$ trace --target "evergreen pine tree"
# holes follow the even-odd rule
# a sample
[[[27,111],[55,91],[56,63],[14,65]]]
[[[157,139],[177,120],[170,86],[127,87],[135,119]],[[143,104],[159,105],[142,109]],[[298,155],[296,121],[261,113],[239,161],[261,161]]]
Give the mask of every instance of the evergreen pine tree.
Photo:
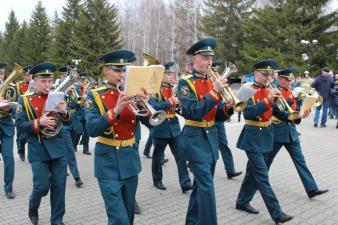
[[[51,55],[54,62],[60,64],[58,65],[70,64],[72,59],[76,57],[74,53],[74,39],[76,27],[78,23],[80,14],[81,7],[81,0],[67,0],[66,7],[63,7],[62,18],[58,20],[57,24],[55,28],[54,45],[52,49]]]
[[[49,60],[48,55],[50,46],[51,38],[51,30],[45,8],[44,8],[42,4],[40,0],[33,11],[30,21],[29,29],[27,37],[27,50],[29,51],[29,55],[25,54],[26,58],[25,57],[25,62],[31,64],[36,64],[46,60]]]
[[[85,0],[84,7],[81,11],[78,25],[76,26],[74,43],[75,49],[73,56],[81,59],[81,63],[80,68],[84,70],[88,71],[97,75],[100,74],[98,57],[110,51],[120,49],[122,46],[122,42],[120,36],[120,31],[116,6],[111,4],[106,0]]]
[[[315,72],[327,64],[334,59],[333,50],[334,49],[333,38],[336,32],[332,32],[328,33],[327,31],[337,20],[337,11],[323,16],[322,8],[327,4],[328,0],[312,1],[306,1],[290,0],[288,1],[279,1],[276,5],[262,9],[254,10],[252,17],[246,20],[244,27],[245,31],[243,36],[244,42],[243,47],[240,52],[242,58],[238,63],[242,71],[249,71],[252,64],[260,60],[268,58],[275,58],[279,62],[280,68],[291,66],[297,66],[302,72],[306,69]],[[318,45],[305,47],[300,44],[301,40],[318,40]],[[302,59],[301,54],[306,52],[310,57],[309,63],[310,67],[309,69],[306,64]]]
[[[240,58],[239,51],[242,45],[242,39],[241,39],[243,32],[242,25],[242,21],[247,17],[249,13],[248,11],[254,2],[253,0],[222,0],[218,1],[210,0],[206,0],[205,3],[204,15],[201,20],[201,30],[207,35],[215,38],[217,42],[216,54],[216,58],[225,61],[229,61],[233,63]]]
[[[10,65],[12,65],[14,61],[13,56],[15,53],[13,49],[12,48],[12,42],[15,36],[16,31],[20,28],[19,22],[18,21],[13,10],[12,10],[9,15],[8,20],[5,25],[5,29],[3,37],[3,42],[0,54],[0,57]]]
[[[25,63],[24,56],[24,47],[26,43],[25,42],[25,37],[27,30],[27,24],[24,20],[20,27],[15,33],[13,39],[10,44],[9,47],[9,49],[11,50],[7,51],[7,58],[8,62],[12,65],[15,63],[17,63],[21,65],[22,66],[24,66],[26,62]]]

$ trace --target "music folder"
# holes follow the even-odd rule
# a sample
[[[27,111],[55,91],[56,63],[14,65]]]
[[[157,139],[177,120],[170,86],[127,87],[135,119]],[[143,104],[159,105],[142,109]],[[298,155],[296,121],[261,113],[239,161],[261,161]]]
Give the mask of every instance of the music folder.
[[[318,96],[308,96],[304,99],[300,112],[300,116],[303,116],[304,112],[307,110],[312,108],[315,104],[318,98]]]
[[[124,90],[124,94],[128,96],[131,96],[136,95],[142,93],[142,88],[143,88],[149,93],[155,93],[159,91],[163,77],[165,68],[163,65],[153,65],[149,66],[127,66]]]
[[[48,97],[45,106],[45,110],[46,112],[55,111],[55,108],[57,104],[63,101],[64,101],[64,96],[65,96],[64,92],[50,92],[48,95]]]

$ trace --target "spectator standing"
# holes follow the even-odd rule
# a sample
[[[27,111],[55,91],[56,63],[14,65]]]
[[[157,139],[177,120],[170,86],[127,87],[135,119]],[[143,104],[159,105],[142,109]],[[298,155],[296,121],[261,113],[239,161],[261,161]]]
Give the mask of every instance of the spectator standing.
[[[315,88],[316,90],[323,99],[323,103],[322,105],[317,107],[316,110],[314,120],[314,126],[317,127],[318,125],[320,114],[321,108],[323,108],[320,127],[324,128],[326,125],[328,110],[330,102],[330,94],[331,90],[334,86],[334,80],[329,75],[329,68],[325,67],[321,70],[321,75],[317,77],[313,83],[312,83],[311,87]]]

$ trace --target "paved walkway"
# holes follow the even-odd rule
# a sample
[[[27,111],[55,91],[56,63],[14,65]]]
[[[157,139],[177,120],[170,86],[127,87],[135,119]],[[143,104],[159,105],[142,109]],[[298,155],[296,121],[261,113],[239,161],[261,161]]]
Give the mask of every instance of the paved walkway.
[[[293,215],[296,219],[286,224],[323,225],[338,224],[338,131],[333,120],[329,120],[326,128],[314,128],[312,118],[307,118],[299,127],[304,154],[308,165],[314,176],[320,188],[329,188],[330,192],[312,200],[308,199],[297,173],[287,152],[282,150],[275,160],[270,173],[271,183],[283,209],[287,213]],[[182,194],[178,182],[176,165],[170,151],[165,151],[170,160],[164,167],[164,184],[169,188],[165,191],[159,191],[152,186],[151,171],[151,160],[141,157],[143,169],[139,177],[139,183],[137,195],[137,199],[143,211],[141,215],[136,215],[135,225],[150,225],[154,224],[167,225],[183,225],[189,199],[189,194]],[[82,155],[80,146],[77,156],[80,171],[84,184],[83,188],[76,188],[72,176],[68,177],[66,195],[66,213],[64,219],[65,225],[75,225],[79,224],[94,225],[106,224],[107,220],[102,199],[99,190],[97,182],[93,175],[93,156]],[[274,224],[269,215],[260,195],[257,193],[251,205],[260,210],[260,215],[249,215],[234,209],[235,203],[243,177],[227,180],[221,158],[217,164],[214,181],[215,182],[218,218],[219,224],[235,225],[244,224],[260,225],[265,224]],[[30,224],[27,214],[28,208],[28,200],[32,185],[31,169],[29,163],[16,160],[14,190],[17,196],[15,200],[7,200],[4,193],[0,193],[0,225],[9,225]],[[236,149],[235,145],[243,124],[237,122],[237,116],[233,116],[232,122],[226,124],[229,143],[233,153],[237,170],[244,171],[247,159],[244,152]],[[39,225],[49,224],[50,209],[48,196],[43,199],[39,212],[40,216]],[[143,132],[140,153],[143,149],[148,134],[147,129],[143,128]],[[3,166],[0,162],[0,180],[3,186]],[[90,146],[92,152],[94,147],[94,138]]]

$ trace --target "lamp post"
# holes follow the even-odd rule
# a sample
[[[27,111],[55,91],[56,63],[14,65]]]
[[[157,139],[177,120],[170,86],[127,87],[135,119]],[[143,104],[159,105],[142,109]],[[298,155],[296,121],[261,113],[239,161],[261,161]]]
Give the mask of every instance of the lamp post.
[[[77,69],[77,67],[81,61],[81,59],[72,59],[72,61],[75,65],[75,69]]]

